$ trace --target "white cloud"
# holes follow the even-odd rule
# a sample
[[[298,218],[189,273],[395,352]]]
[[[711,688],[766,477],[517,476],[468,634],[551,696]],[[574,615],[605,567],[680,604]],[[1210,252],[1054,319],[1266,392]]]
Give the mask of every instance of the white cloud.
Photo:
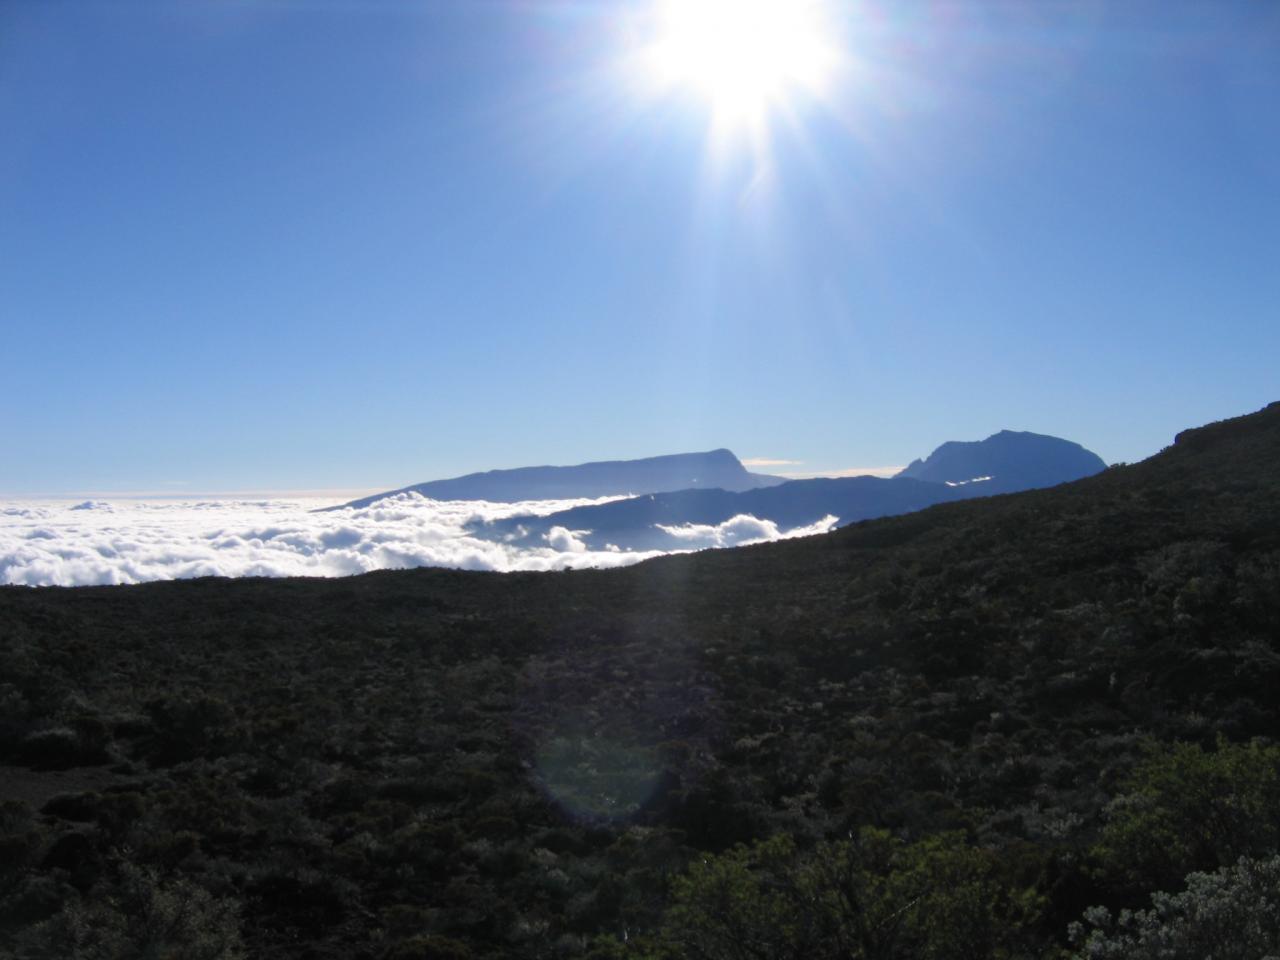
[[[0,517],[9,518],[25,518],[32,519],[42,517],[46,515],[46,511],[37,507],[29,507],[25,508],[13,506],[0,509]]]
[[[579,537],[591,533],[585,530],[572,531],[562,526],[552,526],[545,538],[550,546],[559,552],[584,553],[588,550],[587,546]]]
[[[121,584],[205,576],[344,576],[382,569],[438,566],[475,570],[528,571],[629,565],[662,553],[620,551],[615,545],[592,551],[582,539],[588,531],[552,527],[544,546],[530,547],[481,539],[467,534],[469,524],[521,515],[545,515],[571,507],[604,501],[543,501],[503,504],[472,501],[440,502],[409,493],[385,499],[363,509],[314,513],[315,500],[94,501],[92,508],[55,502],[0,504],[0,584],[51,585]],[[677,551],[755,543],[828,530],[836,522],[833,516],[811,527],[783,532],[773,522],[742,515],[717,526],[667,527]]]
[[[731,547],[778,540],[829,532],[838,522],[838,518],[831,514],[814,524],[782,532],[776,523],[767,519],[762,520],[748,514],[740,514],[717,525],[688,524],[668,526],[659,524],[658,527],[683,545],[693,548]]]
[[[628,565],[658,554],[587,550],[575,531],[565,530],[545,547],[530,548],[478,539],[467,534],[468,523],[524,514],[544,515],[566,508],[603,501],[583,500],[503,504],[431,501],[416,494],[402,494],[361,509],[314,513],[315,502],[292,500],[236,500],[185,502],[93,501],[92,505],[51,503],[0,505],[0,584],[53,585],[121,584],[203,576],[343,576],[381,569],[435,566],[480,570],[541,570]]]
[[[747,458],[740,461],[745,467],[769,467],[795,465],[800,465],[802,461],[786,459],[762,458]]]

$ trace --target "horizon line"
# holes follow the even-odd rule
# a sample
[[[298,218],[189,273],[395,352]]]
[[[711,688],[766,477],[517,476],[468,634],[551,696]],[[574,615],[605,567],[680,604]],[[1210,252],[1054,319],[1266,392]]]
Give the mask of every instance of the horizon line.
[[[381,492],[386,492],[386,488],[362,487],[358,488],[300,488],[209,491],[112,490],[80,491],[60,493],[13,493],[0,491],[0,501],[50,501],[95,499],[162,500],[263,499],[355,499]]]
[[[790,479],[844,478],[860,476],[872,476],[884,478],[892,477],[905,469],[907,465],[890,465],[886,466],[877,466],[855,467],[832,470],[778,472],[774,475]]]

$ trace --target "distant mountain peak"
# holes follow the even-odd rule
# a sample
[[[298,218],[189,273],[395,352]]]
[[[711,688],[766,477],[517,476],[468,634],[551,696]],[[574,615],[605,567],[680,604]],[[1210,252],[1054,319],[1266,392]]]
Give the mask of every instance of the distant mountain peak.
[[[783,479],[749,472],[733,452],[725,447],[708,451],[658,456],[633,460],[599,461],[567,466],[539,466],[485,471],[448,479],[426,482],[353,501],[342,506],[360,508],[397,493],[415,493],[436,500],[483,500],[497,502],[577,499],[670,492],[689,489],[720,489],[737,492],[779,484]]]
[[[983,490],[995,493],[1049,486],[1095,474],[1105,469],[1106,463],[1098,456],[1077,443],[1048,435],[1004,429],[980,441],[949,441],[936,448],[927,458],[914,460],[898,476],[943,483],[953,486],[982,481]]]

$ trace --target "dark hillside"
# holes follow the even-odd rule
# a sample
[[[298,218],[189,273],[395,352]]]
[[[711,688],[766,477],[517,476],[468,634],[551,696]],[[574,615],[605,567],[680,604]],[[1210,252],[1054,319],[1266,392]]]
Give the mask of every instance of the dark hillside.
[[[1189,872],[1275,852],[1280,806],[1275,743],[1280,726],[1280,403],[1256,414],[1186,432],[1157,457],[1053,489],[954,503],[798,541],[661,559],[622,571],[507,575],[418,570],[335,580],[205,580],[114,588],[0,590],[0,762],[23,768],[21,796],[0,778],[0,956],[70,956],[74,938],[119,942],[118,956],[136,955],[179,902],[190,906],[166,931],[174,956],[233,957],[237,935],[254,958],[690,956],[698,892],[738,867],[733,853],[676,881],[698,854],[781,834],[805,863],[823,864],[823,840],[860,837],[861,870],[912,892],[901,902],[933,904],[928,923],[896,909],[897,945],[844,956],[1054,956],[1087,905],[1139,905]],[[33,808],[33,778],[54,768],[93,769],[80,789]],[[942,917],[980,915],[990,924],[954,934]],[[978,914],[955,898],[982,890]]]

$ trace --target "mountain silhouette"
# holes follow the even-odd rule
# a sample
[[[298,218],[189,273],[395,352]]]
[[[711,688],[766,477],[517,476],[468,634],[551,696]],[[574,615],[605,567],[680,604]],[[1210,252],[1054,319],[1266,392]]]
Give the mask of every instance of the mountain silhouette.
[[[540,517],[524,516],[474,524],[470,531],[473,535],[526,546],[545,545],[554,527],[575,531],[576,539],[592,550],[670,550],[688,546],[688,541],[661,528],[691,525],[716,526],[743,514],[776,523],[782,531],[810,525],[835,515],[838,527],[864,520],[913,512],[940,503],[1056,485],[1100,472],[1106,463],[1078,444],[1044,435],[1003,431],[980,442],[946,442],[924,460],[917,460],[894,478],[859,477],[789,481],[766,488],[738,492],[702,489],[660,493],[610,503],[579,507]]]
[[[896,476],[947,484],[983,483],[985,494],[1003,493],[1052,486],[1098,473],[1107,466],[1102,459],[1077,443],[1041,434],[1003,430],[981,441],[952,441],[944,443],[923,460],[915,460]]]
[[[706,452],[669,455],[633,460],[592,462],[571,466],[539,466],[481,472],[454,478],[422,483],[358,499],[332,509],[367,507],[378,500],[410,491],[435,500],[483,500],[495,502],[589,498],[625,495],[637,495],[688,489],[714,489],[742,491],[783,483],[783,479],[749,472],[731,451],[722,448]]]
[[[686,544],[661,526],[718,525],[742,515],[773,521],[783,530],[812,525],[833,514],[841,525],[867,519],[911,512],[939,503],[980,495],[975,487],[956,487],[908,478],[861,477],[796,480],[770,487],[737,493],[723,490],[688,490],[654,494],[602,504],[578,507],[541,517],[525,516],[477,523],[468,531],[476,536],[527,546],[545,545],[548,533],[556,526],[572,530],[589,549],[658,550],[679,549]]]

